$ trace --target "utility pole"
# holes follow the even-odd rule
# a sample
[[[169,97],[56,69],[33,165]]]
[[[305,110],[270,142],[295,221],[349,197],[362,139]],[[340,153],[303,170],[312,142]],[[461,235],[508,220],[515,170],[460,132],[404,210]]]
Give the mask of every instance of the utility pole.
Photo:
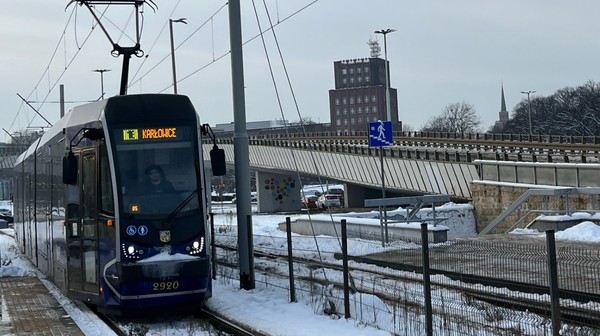
[[[391,109],[390,94],[389,90],[390,86],[388,63],[387,56],[387,41],[386,36],[390,33],[397,31],[393,29],[384,29],[373,32],[379,34],[383,34],[384,38],[384,51],[385,73],[385,83],[386,105],[386,113],[387,121],[391,121],[392,125],[398,121],[396,120],[392,120],[391,114]],[[383,151],[383,147],[378,148],[380,152],[381,175],[381,188],[382,198],[386,199],[385,181],[384,162]],[[383,206],[383,220],[387,228],[387,208]]]
[[[172,66],[173,86],[174,90],[174,94],[177,94],[177,81],[176,76],[175,55],[174,41],[173,34],[173,23],[182,23],[187,24],[186,19],[187,18],[178,18],[180,19],[172,20],[174,19],[169,19],[170,38],[171,56]]]
[[[532,121],[531,106],[530,95],[531,93],[535,93],[537,91],[532,90],[528,90],[530,91],[521,91],[522,94],[526,94],[527,96],[528,102],[528,106],[529,124],[529,136],[531,139],[532,133],[533,135],[532,128]]]
[[[104,91],[103,76],[104,72],[112,71],[109,69],[96,69],[91,71],[95,72],[100,73],[101,81],[101,94],[100,99],[104,99],[105,92]]]
[[[395,124],[397,120],[392,120],[391,113],[391,109],[390,94],[389,90],[390,86],[389,73],[387,55],[387,34],[397,31],[393,29],[384,29],[373,32],[379,34],[383,34],[384,38],[384,54],[385,68],[386,88],[385,86],[386,94],[386,116],[388,121],[392,121],[393,124]]]
[[[229,21],[231,56],[232,81],[234,120],[234,149],[237,199],[236,206],[237,210],[240,278],[240,288],[248,290],[255,288],[255,282],[253,252],[253,238],[251,218],[250,180],[249,171],[249,141],[246,126],[246,119],[244,85],[242,39],[240,5],[240,0],[230,0],[228,4],[229,8]]]

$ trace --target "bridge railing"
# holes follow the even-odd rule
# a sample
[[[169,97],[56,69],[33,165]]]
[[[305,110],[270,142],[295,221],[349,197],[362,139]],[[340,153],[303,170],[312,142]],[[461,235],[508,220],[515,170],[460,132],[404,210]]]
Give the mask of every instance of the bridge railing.
[[[600,144],[600,136],[589,135],[573,135],[523,134],[501,133],[466,133],[444,132],[429,132],[413,131],[409,132],[399,131],[393,131],[393,138],[409,140],[414,139],[432,139],[437,140],[444,139],[486,141],[506,141],[523,142],[546,143],[577,144]],[[248,134],[251,139],[306,139],[323,138],[327,137],[340,139],[345,141],[349,138],[364,138],[366,142],[369,134],[365,131],[356,131],[340,133],[326,131],[302,133],[297,129],[288,132],[283,128],[274,128],[267,130],[248,130]],[[216,137],[232,137],[232,132],[219,132]]]
[[[316,135],[311,137],[271,136],[249,137],[250,146],[271,146],[304,150],[374,156],[379,156],[379,150],[383,150],[384,157],[388,157],[435,161],[458,162],[470,163],[474,160],[517,161],[530,162],[579,162],[583,163],[600,161],[600,147],[590,144],[562,144],[536,143],[496,141],[472,140],[466,142],[436,141],[430,141],[423,138],[401,139],[395,139],[395,145],[382,148],[376,147],[369,147],[366,139],[346,137],[339,137],[323,138]],[[220,144],[233,144],[233,138],[222,137],[217,140]],[[597,141],[596,137],[585,140],[588,141]]]
[[[499,161],[487,160],[476,160],[472,162],[477,166],[479,175],[482,180],[490,181],[555,186],[582,187],[600,187],[600,164],[578,163],[566,163],[556,164],[552,163],[528,162]]]

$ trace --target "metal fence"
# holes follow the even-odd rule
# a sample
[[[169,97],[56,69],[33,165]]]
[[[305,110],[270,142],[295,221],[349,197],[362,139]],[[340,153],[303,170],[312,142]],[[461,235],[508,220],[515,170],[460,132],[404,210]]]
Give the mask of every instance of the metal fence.
[[[328,237],[295,236],[289,239],[279,236],[253,236],[254,252],[271,257],[255,259],[256,286],[277,286],[289,291],[290,298],[312,304],[316,313],[336,315],[349,318],[401,335],[559,335],[600,335],[600,246],[595,244],[555,242],[553,232],[549,232],[544,238],[524,235],[511,235],[456,239],[445,243],[433,244],[424,243],[395,242],[383,250],[377,236],[373,241]],[[216,259],[222,263],[217,269],[216,278],[235,279],[240,275],[233,269],[222,265],[235,265],[237,254],[234,250],[237,238],[236,233],[226,228],[219,228],[215,237],[217,244],[232,247],[220,251]],[[292,246],[290,254],[287,246]]]

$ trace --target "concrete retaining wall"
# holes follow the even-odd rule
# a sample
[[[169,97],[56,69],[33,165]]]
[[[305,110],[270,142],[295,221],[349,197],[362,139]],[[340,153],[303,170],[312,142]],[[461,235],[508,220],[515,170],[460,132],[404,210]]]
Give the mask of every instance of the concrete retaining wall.
[[[556,188],[551,186],[520,184],[513,184],[484,181],[473,181],[470,185],[477,229],[478,234],[480,232],[525,192],[529,189]],[[541,214],[538,212],[527,214],[531,210],[566,210],[567,202],[566,197],[569,197],[569,210],[597,210],[600,203],[600,195],[574,195],[572,196],[552,196],[548,197],[540,196],[532,196],[526,202],[522,204],[520,215],[525,217],[521,222],[520,228],[522,228]],[[519,212],[515,211],[496,227],[491,233],[505,233],[519,220]]]
[[[313,215],[309,220],[308,216],[295,219],[291,223],[292,232],[304,235],[325,235],[335,237],[341,235],[341,218],[334,216],[334,223],[329,216],[317,215]],[[349,238],[360,238],[370,240],[377,240],[381,241],[381,228],[379,224],[379,220],[354,218],[346,218],[347,234]],[[420,223],[410,223],[406,224],[394,223],[388,224],[388,236],[390,241],[395,241],[400,240],[405,241],[420,242],[421,236]],[[428,225],[428,241],[431,243],[438,243],[447,241],[447,236],[448,228],[440,225],[436,227],[432,225]],[[284,231],[286,230],[285,223],[279,223],[279,229]]]

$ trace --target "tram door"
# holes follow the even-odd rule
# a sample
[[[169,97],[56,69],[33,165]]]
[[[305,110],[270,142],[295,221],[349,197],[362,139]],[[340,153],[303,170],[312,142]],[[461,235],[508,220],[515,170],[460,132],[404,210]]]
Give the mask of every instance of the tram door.
[[[71,204],[71,209],[67,210],[69,219],[68,236],[69,255],[68,268],[69,289],[94,293],[98,293],[98,274],[97,209],[97,155],[96,149],[81,151],[79,163],[79,184],[76,190],[70,190],[75,194],[72,201],[80,200],[78,205]],[[69,190],[66,197],[69,198]]]

